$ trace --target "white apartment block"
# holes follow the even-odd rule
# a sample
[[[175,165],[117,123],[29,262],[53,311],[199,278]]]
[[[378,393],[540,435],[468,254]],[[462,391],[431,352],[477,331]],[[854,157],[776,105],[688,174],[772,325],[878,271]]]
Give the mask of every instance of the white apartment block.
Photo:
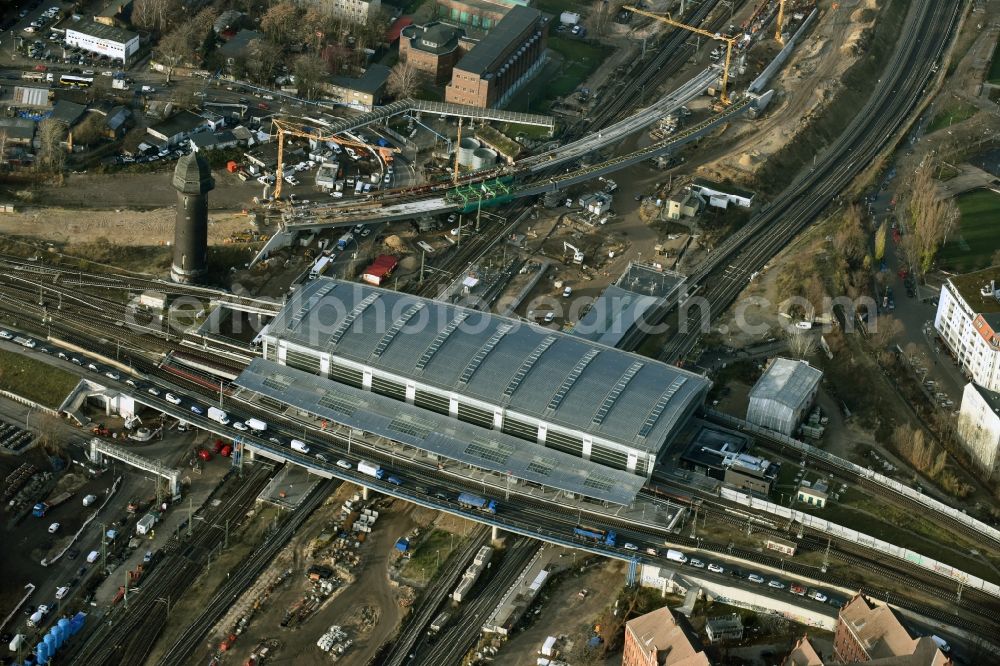
[[[330,0],[327,6],[332,15],[343,18],[354,23],[364,24],[368,22],[374,14],[378,12],[381,8],[381,0]]]
[[[991,476],[998,467],[998,452],[1000,452],[1000,395],[969,382],[965,387],[957,426],[959,437],[972,456],[975,462]]]
[[[942,341],[949,348],[963,372],[976,384],[991,391],[1000,392],[1000,292],[997,288],[997,283],[1000,279],[1000,266],[951,278],[942,287],[934,323],[935,328]]]

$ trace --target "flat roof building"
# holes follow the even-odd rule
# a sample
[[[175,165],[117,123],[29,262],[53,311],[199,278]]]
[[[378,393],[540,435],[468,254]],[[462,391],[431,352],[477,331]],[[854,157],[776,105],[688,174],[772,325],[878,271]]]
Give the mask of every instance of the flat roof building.
[[[934,324],[937,333],[955,359],[963,373],[973,382],[990,391],[1000,392],[1000,287],[1000,265],[982,270],[949,278],[941,288]]]
[[[703,402],[711,383],[702,376],[657,361],[508,318],[360,284],[319,277],[300,288],[262,334],[264,360],[328,379],[330,384],[347,386],[413,406],[421,412],[470,424],[481,437],[506,436],[511,446],[534,445],[539,453],[565,453],[580,466],[585,461],[648,479],[658,454]]]
[[[329,91],[332,98],[337,101],[357,109],[369,111],[382,102],[391,70],[386,66],[379,64],[372,64],[358,77],[337,76],[332,78],[329,87]]]
[[[714,644],[718,642],[728,640],[737,641],[742,640],[743,634],[743,625],[740,616],[734,613],[733,614],[708,618],[705,625],[706,633],[710,642]]]
[[[445,101],[483,108],[502,107],[519,87],[534,75],[544,62],[547,26],[540,11],[528,7],[516,6],[473,48],[454,67],[451,81],[446,88]]]
[[[496,26],[512,8],[519,6],[525,7],[529,4],[528,0],[437,0],[437,16],[442,19],[479,29],[487,31]]]
[[[803,361],[775,357],[750,392],[747,413],[747,421],[789,436],[793,436],[813,402],[818,391],[822,372]]]
[[[976,464],[990,477],[1000,468],[1000,394],[971,382],[964,387],[957,425],[958,436]]]
[[[825,507],[829,499],[828,486],[823,482],[819,481],[812,483],[803,480],[797,491],[797,501],[819,508]]]
[[[422,26],[410,25],[402,29],[399,50],[401,60],[409,63],[417,70],[423,72],[436,83],[443,83],[451,78],[453,68],[462,56],[474,46],[474,42],[465,38],[465,29],[438,22],[432,22]]]
[[[126,63],[139,49],[139,36],[129,31],[110,25],[95,22],[79,21],[66,28],[64,40],[68,46],[74,46],[87,51],[101,55],[105,55],[112,59]]]
[[[677,302],[686,279],[684,275],[652,265],[632,262],[614,284],[609,285],[586,313],[573,328],[572,334],[577,337],[626,350],[631,350],[652,331],[665,312]]]

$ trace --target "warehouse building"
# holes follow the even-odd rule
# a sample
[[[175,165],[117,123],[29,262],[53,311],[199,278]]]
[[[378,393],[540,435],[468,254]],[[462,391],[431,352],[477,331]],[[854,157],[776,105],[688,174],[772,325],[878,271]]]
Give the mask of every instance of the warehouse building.
[[[463,424],[464,442],[483,441],[483,446],[507,451],[492,463],[503,467],[515,453],[562,461],[560,472],[572,474],[574,468],[624,472],[640,482],[650,476],[658,454],[703,402],[711,383],[704,377],[643,357],[515,320],[373,287],[321,277],[301,287],[261,335],[264,360],[238,381],[248,388],[258,387],[269,366],[289,375],[316,375],[318,384],[339,392],[354,389],[354,397],[374,406],[381,395],[394,413],[412,405],[413,417],[427,424],[427,435]],[[550,462],[526,467],[553,472]]]
[[[451,81],[446,88],[445,101],[483,108],[502,107],[520,86],[533,76],[544,62],[547,26],[540,11],[527,7],[516,6],[473,48],[454,67]]]
[[[818,391],[822,372],[805,362],[782,358],[775,358],[751,390],[747,412],[747,421],[789,436],[793,436],[813,402]]]
[[[68,46],[77,47],[89,52],[107,56],[112,59],[126,63],[139,49],[139,38],[136,34],[117,27],[101,23],[80,21],[71,28],[66,28],[64,40]]]

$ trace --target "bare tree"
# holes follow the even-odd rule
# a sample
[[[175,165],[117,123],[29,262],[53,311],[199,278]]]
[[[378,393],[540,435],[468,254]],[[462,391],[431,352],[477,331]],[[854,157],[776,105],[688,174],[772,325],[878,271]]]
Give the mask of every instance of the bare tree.
[[[328,75],[327,66],[323,59],[317,56],[304,54],[295,59],[293,68],[299,93],[307,99],[314,99]]]
[[[36,168],[54,173],[61,174],[65,163],[65,151],[62,147],[62,143],[66,136],[66,125],[58,120],[48,118],[39,123],[38,129],[39,147],[38,156],[36,162]]]
[[[267,83],[273,80],[278,66],[283,60],[284,55],[280,46],[266,40],[257,39],[251,41],[248,45],[248,56],[246,60],[246,70],[251,79],[258,83]]]
[[[162,39],[157,50],[157,58],[167,67],[167,82],[170,82],[174,69],[192,56],[193,52],[194,25],[189,21],[180,25]]]
[[[867,239],[862,227],[862,218],[860,210],[855,204],[846,209],[842,217],[840,225],[834,238],[834,246],[853,266],[862,261],[867,251]]]
[[[178,15],[176,0],[134,0],[131,21],[137,27],[150,30],[163,31],[170,25],[172,17]]]
[[[86,146],[91,146],[99,142],[105,135],[105,119],[100,113],[89,113],[86,118],[75,127],[72,133],[74,143]]]
[[[392,69],[387,81],[387,91],[394,97],[398,99],[408,98],[413,96],[421,86],[423,77],[423,72],[417,69],[410,61],[397,63]]]
[[[805,358],[813,353],[817,346],[816,339],[814,335],[796,329],[789,334],[788,341],[788,346],[790,354],[798,358]]]
[[[327,37],[333,31],[333,23],[331,15],[322,5],[311,5],[306,10],[301,23],[301,39],[311,45],[314,53],[319,54],[322,46]]]
[[[871,340],[876,349],[881,350],[887,347],[903,330],[903,324],[891,315],[879,315],[870,328]]]
[[[261,29],[266,35],[278,44],[287,45],[295,35],[300,26],[298,9],[294,3],[288,0],[284,0],[274,5],[263,16],[260,23]]]
[[[6,130],[0,130],[0,169],[6,164],[6,144],[8,137]]]
[[[924,162],[904,186],[900,209],[905,228],[902,245],[904,255],[908,261],[911,269],[920,274],[926,273],[932,266],[938,250],[948,236],[959,217],[958,209],[953,200],[941,198],[933,175],[934,166],[928,161]]]

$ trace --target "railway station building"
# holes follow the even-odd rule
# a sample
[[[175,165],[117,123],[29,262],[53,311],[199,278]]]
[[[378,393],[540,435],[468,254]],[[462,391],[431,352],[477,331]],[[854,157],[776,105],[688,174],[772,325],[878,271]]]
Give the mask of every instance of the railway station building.
[[[634,494],[650,476],[659,453],[702,404],[711,383],[703,377],[663,363],[559,332],[484,312],[354,283],[319,277],[302,287],[262,333],[263,357],[252,362],[235,384],[281,409],[290,405],[311,414],[478,466],[544,484],[549,476],[573,476],[582,487],[603,488],[602,494],[616,493],[612,485]]]

